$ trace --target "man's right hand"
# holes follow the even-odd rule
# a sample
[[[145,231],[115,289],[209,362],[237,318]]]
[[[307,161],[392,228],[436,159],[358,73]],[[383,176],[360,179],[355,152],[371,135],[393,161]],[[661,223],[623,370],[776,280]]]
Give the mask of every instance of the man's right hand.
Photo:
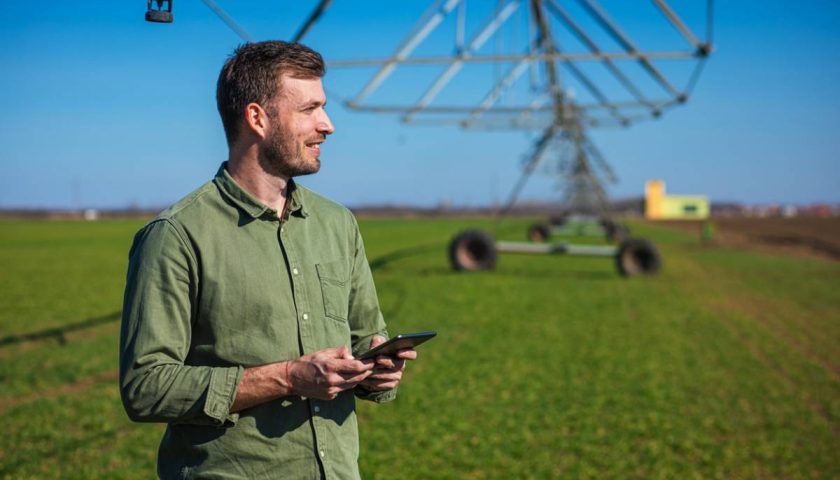
[[[355,360],[349,348],[343,346],[323,350],[306,355],[287,363],[286,378],[293,394],[305,397],[323,400],[332,400],[342,391],[354,388],[357,384],[364,380],[372,373],[375,362]]]

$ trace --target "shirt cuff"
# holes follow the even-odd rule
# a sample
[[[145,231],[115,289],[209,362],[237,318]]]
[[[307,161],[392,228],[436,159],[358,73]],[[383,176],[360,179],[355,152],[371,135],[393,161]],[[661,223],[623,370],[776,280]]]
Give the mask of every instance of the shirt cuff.
[[[378,403],[384,403],[392,401],[397,397],[397,388],[384,391],[370,391],[358,385],[354,390],[354,394],[359,398],[363,400],[372,401]]]
[[[226,368],[212,368],[203,412],[211,419],[213,424],[220,426],[233,426],[239,418],[239,413],[230,413],[230,409],[234,401],[237,389],[243,374],[244,368],[240,366]]]

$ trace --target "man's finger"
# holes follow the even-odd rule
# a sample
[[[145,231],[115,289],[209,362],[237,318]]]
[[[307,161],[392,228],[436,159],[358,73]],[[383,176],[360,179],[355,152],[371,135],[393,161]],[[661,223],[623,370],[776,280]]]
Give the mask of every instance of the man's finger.
[[[376,356],[376,369],[391,369],[395,368],[395,359],[396,358],[384,355]]]
[[[417,352],[412,347],[407,349],[402,349],[397,352],[396,357],[400,359],[407,360],[415,360],[417,357]]]
[[[374,368],[374,364],[370,362],[364,362],[353,359],[340,359],[334,363],[335,369],[336,372],[342,374],[346,373],[355,374],[372,370]]]
[[[382,373],[376,373],[372,374],[363,381],[366,383],[372,381],[382,382],[387,381],[397,381],[401,380],[402,372],[384,372]]]
[[[370,390],[377,391],[383,391],[392,389],[398,386],[399,382],[397,381],[388,381],[372,380],[368,379],[360,383]]]
[[[404,368],[405,364],[405,360],[393,357],[387,356],[377,356],[376,366],[375,370],[400,370]]]
[[[346,385],[350,384],[355,385],[363,381],[371,376],[372,372],[367,370],[366,372],[355,374],[350,374],[346,373],[342,374],[337,374],[339,378],[335,380],[341,385]]]

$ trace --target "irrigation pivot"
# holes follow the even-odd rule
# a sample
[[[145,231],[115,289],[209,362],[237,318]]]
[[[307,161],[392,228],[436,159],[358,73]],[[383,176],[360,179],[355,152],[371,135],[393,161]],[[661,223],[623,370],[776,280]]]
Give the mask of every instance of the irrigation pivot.
[[[589,132],[595,128],[626,127],[643,120],[655,119],[688,101],[712,49],[712,22],[713,0],[656,0],[632,2],[611,0],[434,0],[388,56],[329,60],[328,67],[375,70],[357,91],[344,100],[345,106],[354,111],[396,115],[406,124],[450,125],[473,130],[520,130],[536,134],[530,150],[521,161],[522,172],[497,216],[500,220],[511,210],[530,177],[537,172],[552,174],[562,198],[557,211],[548,221],[531,226],[526,237],[532,242],[548,242],[555,236],[594,231],[619,244],[609,250],[622,274],[653,273],[660,267],[659,256],[650,242],[629,238],[629,230],[614,219],[605,186],[617,182],[617,176],[591,140]],[[370,4],[350,4],[348,0],[320,0],[292,38],[294,42],[318,34],[311,31],[315,23],[338,5],[375,10]],[[537,248],[514,245],[510,242],[494,242],[494,253],[577,253],[563,243]],[[147,0],[149,21],[172,21],[172,0]],[[244,40],[251,41],[250,35],[212,0],[202,1]],[[646,252],[633,257],[646,266],[636,268],[634,262],[621,260],[621,252]],[[426,76],[418,74],[398,79],[400,71],[424,71]],[[596,256],[607,255],[607,250],[595,248]],[[453,269],[470,269],[453,261]],[[679,11],[668,2],[679,3]]]
[[[550,221],[532,226],[527,235],[531,241],[548,241],[553,235],[590,228],[621,244],[613,248],[587,247],[580,251],[564,243],[540,247],[490,241],[491,236],[474,231],[462,232],[450,245],[450,260],[455,270],[485,269],[494,267],[497,253],[580,254],[615,257],[620,274],[656,273],[660,265],[659,254],[649,241],[628,238],[629,230],[614,220],[604,185],[617,182],[615,173],[590,139],[590,128],[625,127],[642,120],[659,118],[669,110],[687,102],[711,51],[712,0],[681,1],[685,10],[691,10],[693,22],[688,22],[665,0],[638,2],[583,0],[500,0],[496,2],[457,0],[436,0],[388,57],[331,61],[330,67],[376,67],[376,71],[359,91],[344,103],[356,111],[396,114],[406,124],[451,124],[467,129],[511,129],[538,132],[522,164],[522,173],[499,212],[500,219],[513,207],[531,174],[542,170],[555,176],[563,199],[562,207]],[[376,97],[399,69],[438,66],[438,72],[414,98],[407,91],[386,104]],[[497,73],[481,97],[466,105],[459,96],[461,89],[448,96],[447,91],[471,67],[493,65]],[[629,10],[646,10],[660,21],[658,26],[633,33],[605,5],[626,16]],[[434,33],[444,25],[455,25],[447,55],[418,54]],[[698,22],[705,38],[696,34]],[[674,64],[687,65],[676,73]]]

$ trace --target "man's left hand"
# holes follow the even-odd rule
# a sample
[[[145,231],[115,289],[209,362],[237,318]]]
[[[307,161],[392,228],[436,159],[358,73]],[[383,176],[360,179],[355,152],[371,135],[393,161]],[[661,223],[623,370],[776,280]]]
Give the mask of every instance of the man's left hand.
[[[375,366],[372,374],[359,384],[369,391],[383,391],[395,388],[399,385],[406,365],[406,360],[414,360],[418,357],[416,351],[412,348],[398,350],[395,356],[391,356],[381,355],[374,358]],[[375,336],[371,338],[370,348],[373,348],[385,342],[386,338],[379,336]]]

